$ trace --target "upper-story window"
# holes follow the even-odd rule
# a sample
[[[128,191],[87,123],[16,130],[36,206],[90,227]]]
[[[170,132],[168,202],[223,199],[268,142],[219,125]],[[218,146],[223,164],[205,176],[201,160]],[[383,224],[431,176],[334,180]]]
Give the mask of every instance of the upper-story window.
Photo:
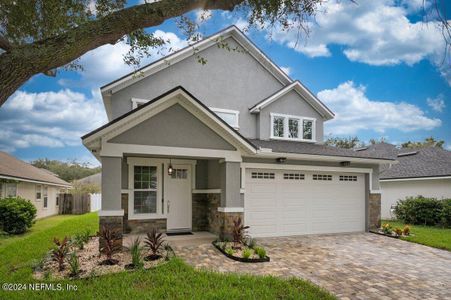
[[[132,109],[136,109],[138,107],[143,105],[149,101],[150,100],[145,99],[133,98],[131,98],[132,105]]]
[[[239,127],[239,111],[232,110],[226,109],[214,108],[210,108],[211,110],[217,114],[217,115],[231,126],[236,129],[240,128]]]
[[[285,115],[281,114],[271,114],[271,138],[276,139],[281,139],[303,141],[315,141],[315,129],[316,119],[298,116]]]

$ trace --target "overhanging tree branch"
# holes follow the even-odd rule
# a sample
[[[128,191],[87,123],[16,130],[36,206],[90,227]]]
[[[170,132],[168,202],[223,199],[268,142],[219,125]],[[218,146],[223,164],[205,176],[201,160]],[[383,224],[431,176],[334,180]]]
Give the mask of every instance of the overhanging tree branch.
[[[10,43],[4,36],[0,35],[0,49],[2,49],[6,51],[9,51],[12,47],[12,45]]]
[[[87,52],[105,44],[114,44],[123,36],[136,30],[159,25],[168,19],[182,15],[196,9],[212,9],[231,10],[245,0],[167,0],[134,6],[116,11],[108,15],[83,24],[57,36],[29,44],[12,47],[0,56],[0,106],[25,82],[34,75],[41,73],[49,73],[50,70],[66,65]]]

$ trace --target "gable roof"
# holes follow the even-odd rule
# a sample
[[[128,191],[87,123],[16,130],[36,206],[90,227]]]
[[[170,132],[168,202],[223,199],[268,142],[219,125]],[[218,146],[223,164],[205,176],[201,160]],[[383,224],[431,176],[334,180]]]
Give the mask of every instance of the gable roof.
[[[241,31],[234,25],[232,25],[218,32],[199,41],[147,65],[139,69],[113,81],[101,87],[101,91],[105,107],[109,118],[111,118],[110,95],[147,77],[189,57],[216,44],[221,39],[225,39],[231,37],[252,56],[279,81],[284,85],[289,84],[294,81],[262,51]],[[137,72],[141,76],[136,76]]]
[[[82,135],[83,144],[88,147],[103,136],[105,136],[114,131],[114,136],[118,135],[122,132],[128,129],[124,126],[132,127],[148,118],[147,116],[159,105],[176,97],[181,96],[197,109],[199,111],[205,115],[207,119],[212,121],[217,125],[228,133],[229,137],[233,140],[234,144],[247,151],[253,153],[257,152],[255,146],[216,114],[212,111],[189,92],[181,86],[178,86],[136,108],[83,136]],[[122,131],[116,129],[122,127],[125,127]],[[113,136],[108,137],[112,138]]]
[[[0,178],[13,179],[13,180],[37,182],[38,183],[56,185],[61,186],[65,186],[69,187],[70,183],[67,182],[52,174],[52,172],[35,167],[8,154],[0,151]]]
[[[438,147],[408,148],[403,148],[399,149],[394,145],[386,143],[379,143],[374,145],[370,145],[367,149],[360,151],[370,154],[388,155],[396,158],[399,163],[395,165],[386,165],[381,168],[380,177],[381,180],[418,178],[427,178],[451,176],[451,152]]]
[[[295,91],[303,98],[321,115],[327,120],[334,118],[334,113],[298,80],[297,80],[284,87],[275,93],[266,98],[259,102],[248,110],[252,113],[259,113],[263,108],[276,101],[289,92],[293,90]]]

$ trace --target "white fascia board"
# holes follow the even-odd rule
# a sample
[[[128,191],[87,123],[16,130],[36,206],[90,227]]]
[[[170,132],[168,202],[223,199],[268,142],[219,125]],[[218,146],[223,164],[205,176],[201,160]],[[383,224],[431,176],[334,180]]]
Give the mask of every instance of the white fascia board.
[[[385,164],[389,163],[394,164],[399,162],[391,160],[383,159],[361,158],[354,157],[336,156],[317,155],[311,154],[301,154],[291,153],[275,152],[261,151],[259,150],[255,156],[265,158],[272,158],[285,157],[288,159],[302,160],[325,161],[336,162],[347,161],[360,163],[379,164]],[[249,157],[253,157],[244,155],[242,156]]]
[[[107,91],[114,93],[136,82],[187,58],[216,44],[219,38],[227,39],[227,38],[232,37],[244,48],[277,79],[284,84],[290,83],[293,81],[261,51],[235,26],[232,26],[227,29],[194,44],[190,45],[179,51],[170,55],[165,59],[156,62],[146,67],[139,71],[144,76],[135,76],[131,74],[117,81],[107,85],[101,89],[102,94]]]
[[[257,105],[250,110],[251,113],[257,113],[261,111],[265,107],[275,101],[279,99],[286,94],[292,90],[295,90],[301,97],[305,97],[307,101],[317,112],[328,120],[333,119],[335,115],[327,107],[318,100],[316,96],[315,96],[298,81],[294,81],[294,82],[287,86],[282,89],[261,103]]]
[[[45,185],[52,186],[65,187],[69,188],[73,186],[69,184],[67,185],[63,184],[51,183],[51,182],[35,180],[22,178],[4,175],[0,175],[0,178],[22,182],[27,182]]]
[[[406,181],[418,181],[431,180],[450,179],[451,179],[451,176],[437,176],[435,177],[417,177],[403,178],[385,179],[378,179],[382,182],[389,182]]]

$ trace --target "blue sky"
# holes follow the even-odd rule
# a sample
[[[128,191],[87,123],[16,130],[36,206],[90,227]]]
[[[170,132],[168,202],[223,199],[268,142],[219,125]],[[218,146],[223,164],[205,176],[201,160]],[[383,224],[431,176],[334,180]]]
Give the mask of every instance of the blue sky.
[[[447,141],[445,145],[451,151],[451,73],[448,65],[441,63],[443,56],[443,40],[434,23],[420,17],[422,1],[362,1],[357,5],[344,1],[328,2],[310,25],[310,36],[299,39],[295,32],[286,33],[276,27],[271,30],[251,30],[246,33],[275,63],[284,68],[292,78],[300,80],[336,113],[336,119],[325,124],[325,134],[344,136],[357,136],[363,141],[383,137],[390,142],[398,143],[410,140],[421,140],[429,136]],[[60,71],[55,79],[38,74],[31,79],[0,108],[0,150],[6,151],[24,160],[31,160],[44,157],[63,160],[74,160],[98,164],[89,152],[81,145],[80,136],[105,123],[106,119],[99,91],[99,87],[131,71],[122,61],[122,56],[128,49],[127,45],[120,43],[114,46],[108,45],[92,51],[82,57],[80,61],[84,67],[84,71]],[[238,14],[212,11],[192,13],[191,17],[196,18],[203,14],[206,20],[201,23],[200,32],[206,36],[233,24],[243,29],[244,19]],[[186,42],[173,21],[168,21],[160,26],[149,30],[171,41],[170,48],[177,49],[185,46]],[[162,56],[154,50],[152,57],[145,59],[145,64]]]

